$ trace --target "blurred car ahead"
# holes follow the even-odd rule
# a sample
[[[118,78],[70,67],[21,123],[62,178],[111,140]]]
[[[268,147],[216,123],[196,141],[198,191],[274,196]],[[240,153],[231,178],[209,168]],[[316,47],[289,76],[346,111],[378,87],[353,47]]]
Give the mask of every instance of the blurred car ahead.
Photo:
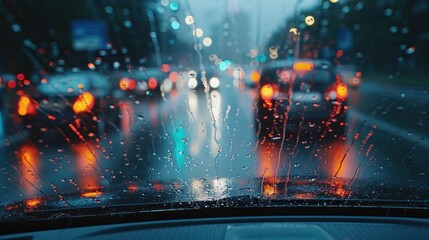
[[[187,74],[182,74],[182,77],[184,77],[186,82],[187,82],[187,87],[192,90],[203,91],[204,91],[205,87],[203,81],[203,76],[205,75],[209,89],[214,90],[219,89],[221,82],[220,78],[220,74],[218,70],[216,70],[214,66],[208,66],[205,68],[205,72],[192,70],[187,71]]]
[[[284,130],[298,131],[303,130],[311,132],[317,131],[322,133],[333,132],[336,137],[341,136],[344,132],[346,124],[347,94],[347,86],[335,77],[332,65],[328,61],[304,59],[293,61],[277,61],[268,65],[262,70],[259,94],[257,101],[257,125],[261,125],[259,137],[267,139],[280,139],[284,134]]]
[[[357,68],[355,65],[340,65],[336,67],[336,74],[340,76],[345,83],[349,86],[355,88],[361,85],[362,79],[362,74]]]
[[[96,138],[109,129],[117,129],[120,120],[119,115],[118,100],[112,96],[112,86],[103,75],[95,72],[78,72],[74,73],[68,73],[51,75],[41,79],[34,91],[21,93],[16,108],[17,114],[21,119],[24,127],[28,129],[32,137],[41,138],[51,131],[57,131],[64,137],[70,140],[78,139],[82,140],[92,138]]]
[[[147,67],[149,68],[141,69],[129,72],[125,71],[121,72],[115,72],[111,78],[113,78],[113,82],[117,82],[119,88],[123,91],[131,94],[137,98],[147,96],[152,97],[156,97],[161,95],[161,87],[164,83],[167,78],[168,78],[168,74],[162,71],[157,67]]]

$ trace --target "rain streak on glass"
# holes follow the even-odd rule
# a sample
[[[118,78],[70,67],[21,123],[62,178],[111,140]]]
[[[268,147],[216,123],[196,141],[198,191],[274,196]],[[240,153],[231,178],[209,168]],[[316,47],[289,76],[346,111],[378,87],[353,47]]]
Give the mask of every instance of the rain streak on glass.
[[[207,201],[240,196],[256,197],[261,204],[276,204],[263,198],[296,200],[301,206],[331,204],[352,199],[362,204],[396,203],[394,207],[428,205],[429,167],[426,156],[429,149],[429,88],[427,79],[429,62],[428,25],[429,8],[426,1],[314,0],[261,1],[231,0],[226,1],[174,0],[140,1],[97,1],[81,0],[58,4],[55,0],[40,1],[1,1],[0,92],[0,181],[3,194],[0,198],[7,215],[25,209],[23,216],[29,215],[28,209],[53,209],[59,206],[85,208],[140,204],[162,204],[165,209],[173,202],[192,203],[197,200]]]

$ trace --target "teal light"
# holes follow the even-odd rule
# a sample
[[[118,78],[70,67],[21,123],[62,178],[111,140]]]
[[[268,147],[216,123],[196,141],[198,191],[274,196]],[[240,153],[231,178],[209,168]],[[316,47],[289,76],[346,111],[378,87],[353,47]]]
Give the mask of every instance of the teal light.
[[[224,60],[223,62],[226,64],[227,68],[230,68],[232,66],[232,62],[229,60]]]
[[[258,61],[262,63],[266,62],[267,58],[264,54],[260,54],[257,58],[258,58]]]
[[[178,30],[180,27],[180,23],[177,21],[173,21],[172,23],[171,21],[171,26],[174,30]]]
[[[228,66],[226,65],[228,64],[223,61],[219,63],[218,66],[219,70],[224,71],[226,70]]]
[[[177,11],[179,8],[179,4],[176,2],[171,2],[169,6],[172,11]]]

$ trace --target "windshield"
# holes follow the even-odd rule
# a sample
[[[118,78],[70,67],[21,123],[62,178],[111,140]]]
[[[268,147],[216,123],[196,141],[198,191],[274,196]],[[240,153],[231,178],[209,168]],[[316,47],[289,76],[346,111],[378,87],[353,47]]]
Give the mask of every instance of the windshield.
[[[429,6],[426,1],[340,0],[235,0],[213,1],[187,0],[126,0],[22,1],[0,0],[0,185],[2,189],[0,219],[6,221],[15,214],[47,209],[63,210],[72,207],[76,211],[96,206],[169,203],[207,201],[247,196],[269,199],[296,200],[303,204],[318,206],[348,201],[350,206],[396,206],[402,208],[429,205],[429,126],[428,104]]]

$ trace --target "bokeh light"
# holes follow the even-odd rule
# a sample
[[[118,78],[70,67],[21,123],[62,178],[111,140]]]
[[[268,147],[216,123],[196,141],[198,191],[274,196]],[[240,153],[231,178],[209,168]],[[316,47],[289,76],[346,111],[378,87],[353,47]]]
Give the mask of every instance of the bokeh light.
[[[307,16],[305,19],[305,24],[308,26],[312,26],[315,22],[315,20],[313,16]]]
[[[180,23],[177,21],[173,21],[171,22],[171,26],[174,30],[178,30],[180,27]]]
[[[194,22],[194,17],[190,15],[189,15],[185,17],[185,23],[188,25],[192,25]]]
[[[177,11],[179,8],[179,4],[176,2],[170,2],[169,6],[172,11]]]
[[[207,37],[203,39],[203,42],[204,46],[208,47],[212,45],[212,39],[209,37]]]
[[[193,34],[194,36],[199,38],[203,36],[204,33],[202,29],[200,28],[196,28],[193,32]]]

